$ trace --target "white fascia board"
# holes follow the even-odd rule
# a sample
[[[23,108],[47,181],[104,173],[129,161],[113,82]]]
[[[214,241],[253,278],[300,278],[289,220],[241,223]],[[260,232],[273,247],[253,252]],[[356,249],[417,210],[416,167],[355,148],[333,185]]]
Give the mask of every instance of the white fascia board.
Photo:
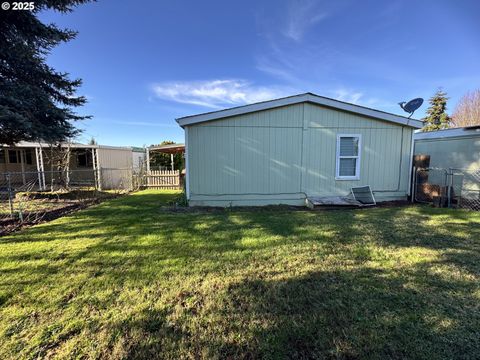
[[[414,140],[438,139],[460,137],[476,137],[476,136],[480,137],[480,129],[456,128],[452,128],[454,129],[449,129],[433,131],[425,132],[416,131],[414,134]]]
[[[103,149],[120,150],[124,150],[133,151],[131,147],[110,146],[106,145],[93,145],[74,143],[69,143],[65,142],[60,144],[61,147],[64,148],[68,147],[72,149]],[[11,146],[4,145],[0,145],[1,147],[22,148],[48,148],[52,144],[37,142],[20,142],[16,144]]]
[[[176,119],[177,123],[182,127],[195,124],[219,119],[264,110],[301,103],[307,102],[345,111],[358,114],[377,119],[391,122],[415,128],[419,128],[423,127],[423,122],[415,119],[411,119],[377,110],[328,98],[323,97],[313,94],[307,93],[269,101],[267,101],[228,109],[202,114],[184,117]]]

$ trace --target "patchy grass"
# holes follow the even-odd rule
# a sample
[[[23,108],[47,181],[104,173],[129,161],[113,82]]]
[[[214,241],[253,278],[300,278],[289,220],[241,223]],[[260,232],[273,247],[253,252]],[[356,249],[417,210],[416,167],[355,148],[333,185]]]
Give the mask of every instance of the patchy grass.
[[[94,189],[82,189],[82,190],[34,192],[17,192],[15,196],[12,200],[12,204],[15,215],[19,212],[41,212],[51,210],[59,209],[72,204],[83,203],[81,202],[101,201],[112,198],[121,194],[120,192],[108,191],[98,191]],[[0,216],[10,215],[10,205],[8,199],[0,199]]]
[[[276,210],[172,213],[161,209],[179,193],[145,191],[109,201],[89,209],[0,239],[0,358],[313,358],[356,358],[385,359],[390,358],[459,359],[478,358],[480,351],[480,213],[421,207],[388,208],[320,212]]]

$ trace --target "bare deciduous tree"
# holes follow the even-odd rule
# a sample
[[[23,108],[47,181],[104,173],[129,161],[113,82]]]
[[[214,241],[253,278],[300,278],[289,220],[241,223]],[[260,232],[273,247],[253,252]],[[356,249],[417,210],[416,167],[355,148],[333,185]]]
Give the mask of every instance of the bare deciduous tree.
[[[69,189],[69,170],[71,154],[71,149],[69,145],[63,146],[59,143],[57,144],[50,144],[48,150],[43,153],[45,158],[46,162],[50,164],[50,179],[51,185],[50,185],[52,193],[55,189],[55,183],[56,183],[65,189]]]
[[[452,123],[454,127],[464,127],[469,126],[480,125],[480,89],[476,89],[476,90],[466,93],[460,100],[456,107],[454,112],[452,116]]]

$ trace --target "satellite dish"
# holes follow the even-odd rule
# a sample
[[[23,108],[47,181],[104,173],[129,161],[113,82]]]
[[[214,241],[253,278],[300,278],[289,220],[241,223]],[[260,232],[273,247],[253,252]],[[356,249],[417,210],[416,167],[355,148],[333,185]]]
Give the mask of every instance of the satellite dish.
[[[402,109],[406,112],[410,114],[409,117],[410,118],[416,110],[422,106],[424,100],[422,99],[424,98],[416,98],[414,99],[413,99],[408,102],[400,102],[399,104]]]

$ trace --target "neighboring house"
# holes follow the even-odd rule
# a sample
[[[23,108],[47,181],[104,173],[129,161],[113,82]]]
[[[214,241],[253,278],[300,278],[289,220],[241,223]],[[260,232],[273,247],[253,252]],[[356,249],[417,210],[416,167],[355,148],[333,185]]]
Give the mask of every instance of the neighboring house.
[[[58,151],[58,146],[51,147],[46,143],[21,142],[13,146],[0,146],[0,173],[10,173],[12,183],[17,184],[26,184],[34,181],[40,189],[46,188],[58,171],[58,167],[50,165],[61,162],[64,166],[65,170],[69,170],[69,184],[90,186],[96,184],[105,189],[118,187],[120,183],[132,182],[126,170],[131,170],[133,166],[133,149],[129,147],[117,147],[101,145],[88,145],[76,143],[63,143],[59,145],[63,152]]]
[[[147,172],[150,172],[151,164],[151,158],[150,154],[156,152],[170,155],[170,170],[184,170],[182,169],[175,169],[174,158],[175,154],[185,154],[185,144],[179,143],[173,143],[175,144],[153,145],[146,149],[146,156],[147,160],[146,162]]]
[[[131,148],[132,152],[132,165],[134,170],[138,171],[145,167],[146,156],[146,152],[144,148],[138,147],[133,147]]]
[[[451,196],[458,199],[461,206],[477,210],[480,208],[480,126],[470,126],[472,127],[456,128],[427,132],[415,132],[414,137],[415,166],[430,169],[417,171],[415,188],[417,195],[422,198],[429,198],[430,194],[435,191],[440,195],[442,187],[451,186],[452,190]]]
[[[186,147],[186,190],[190,205],[218,206],[283,204],[304,205],[307,197],[330,196],[343,196],[349,194],[351,187],[370,185],[378,201],[405,199],[409,193],[413,130],[423,127],[421,121],[307,93],[285,98],[176,119],[180,126],[185,129]]]
[[[450,169],[448,168],[468,170],[470,171],[480,169],[480,126],[473,126],[471,127],[457,128],[427,132],[416,132],[414,135],[414,155],[423,155],[429,158],[427,167],[434,168]]]

